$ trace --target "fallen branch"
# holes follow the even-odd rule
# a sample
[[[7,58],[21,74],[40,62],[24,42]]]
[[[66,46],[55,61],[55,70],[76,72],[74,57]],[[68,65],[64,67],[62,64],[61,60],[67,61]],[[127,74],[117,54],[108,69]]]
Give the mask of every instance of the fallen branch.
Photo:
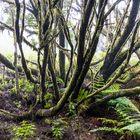
[[[15,71],[15,67],[5,56],[0,53],[0,62],[6,66],[8,68]],[[32,74],[36,76],[38,75],[38,70],[32,68],[30,69]],[[18,72],[23,72],[23,70],[21,66],[18,66]]]
[[[36,111],[36,108],[39,102],[39,96],[36,97],[36,102],[35,103],[30,109],[30,110],[21,114],[18,114],[12,113],[8,111],[1,109],[0,110],[0,114],[6,115],[8,117],[14,120],[21,120],[28,119],[32,119],[36,117],[36,113],[35,115]]]
[[[136,75],[137,77],[140,73],[140,70],[134,73],[130,73],[129,77],[125,80],[118,79],[116,82],[122,84],[126,84],[135,78],[136,78]]]
[[[126,89],[122,89],[114,91],[108,90],[110,91],[105,91],[106,94],[110,94],[109,95],[106,96],[90,105],[90,108],[89,106],[90,110],[91,110],[98,106],[107,102],[114,99],[121,97],[127,96],[127,97],[131,96],[138,95],[140,94],[140,87],[136,87],[134,88]],[[103,90],[102,94],[104,92]],[[109,93],[113,93],[111,94]]]

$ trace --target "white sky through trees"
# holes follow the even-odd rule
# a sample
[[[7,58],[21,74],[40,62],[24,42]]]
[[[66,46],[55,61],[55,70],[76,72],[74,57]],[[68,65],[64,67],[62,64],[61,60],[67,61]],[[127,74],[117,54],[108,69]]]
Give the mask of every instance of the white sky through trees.
[[[12,36],[12,32],[10,32],[7,30],[2,31],[4,32],[0,31],[0,52],[3,54],[8,54],[13,55],[14,51],[14,47],[13,43],[14,41]],[[2,2],[0,2],[0,21],[4,22],[5,24],[5,21],[4,21],[6,18],[4,14],[4,10],[3,12],[4,7]],[[28,55],[34,52],[32,51],[31,51],[29,47],[24,44],[23,47],[25,54]],[[123,8],[125,4],[125,0],[123,1],[119,4],[120,8],[120,9],[124,9]],[[99,45],[99,46],[103,46],[103,44],[101,43],[105,42],[101,39]],[[109,0],[110,3],[114,3],[114,0]],[[80,15],[77,17],[80,18]],[[75,15],[74,16],[75,18]],[[98,48],[99,50],[99,47]]]
[[[14,42],[13,35],[12,35],[13,33],[5,29],[6,30],[2,31],[0,29],[0,52],[5,55],[13,55],[14,51],[14,44],[13,46]],[[6,17],[3,16],[5,16],[4,14],[3,7],[3,6],[0,2],[0,21],[1,21],[5,23]],[[23,47],[25,54],[25,55],[29,56],[29,54],[33,53],[29,47],[24,44]]]

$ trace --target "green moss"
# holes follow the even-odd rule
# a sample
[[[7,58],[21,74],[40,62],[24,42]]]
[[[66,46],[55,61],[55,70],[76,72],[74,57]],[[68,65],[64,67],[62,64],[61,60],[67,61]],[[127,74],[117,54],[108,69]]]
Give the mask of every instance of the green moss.
[[[123,122],[119,122],[116,120],[109,119],[105,118],[98,118],[97,120],[101,122],[104,126],[106,126],[110,127],[108,126],[113,127],[119,127],[124,126],[124,123]]]

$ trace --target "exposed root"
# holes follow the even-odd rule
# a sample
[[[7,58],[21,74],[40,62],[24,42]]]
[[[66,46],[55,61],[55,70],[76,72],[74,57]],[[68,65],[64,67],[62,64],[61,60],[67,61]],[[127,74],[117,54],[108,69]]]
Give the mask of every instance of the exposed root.
[[[33,119],[35,116],[35,109],[38,104],[39,100],[39,98],[36,98],[36,102],[35,103],[30,109],[28,112],[24,112],[23,114],[18,114],[12,113],[8,111],[1,109],[0,110],[0,114],[2,114],[14,120],[18,120],[29,119]]]
[[[8,111],[1,109],[0,110],[0,114],[6,115],[8,117],[12,118],[12,119],[16,117],[17,117],[17,115]]]

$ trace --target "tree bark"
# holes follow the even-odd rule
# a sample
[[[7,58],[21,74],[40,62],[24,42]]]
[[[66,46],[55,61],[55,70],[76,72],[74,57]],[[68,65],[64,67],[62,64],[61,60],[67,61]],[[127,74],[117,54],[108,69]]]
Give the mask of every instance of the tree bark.
[[[125,29],[122,34],[122,35],[118,40],[110,51],[106,56],[104,63],[100,70],[100,74],[103,75],[105,80],[107,80],[109,78],[110,74],[109,74],[110,72],[109,71],[112,65],[112,61],[113,63],[115,59],[117,54],[118,54],[119,50],[123,47],[124,42],[125,42],[132,31],[136,23],[136,21],[135,21],[137,16],[139,7],[140,1],[134,0],[133,1],[132,6],[129,16],[127,23],[125,27]]]
[[[59,65],[60,77],[64,82],[65,80],[65,53],[64,55],[63,51],[59,50]],[[63,31],[61,29],[62,23],[60,22],[62,22],[60,19],[59,24],[60,33],[59,36],[59,43],[62,48],[65,48],[65,37]],[[60,0],[59,3],[59,7],[62,11],[63,7],[63,0]]]
[[[88,112],[92,111],[95,107],[99,106],[99,105],[107,103],[109,101],[117,98],[126,96],[126,97],[138,95],[140,94],[140,87],[134,87],[136,88],[124,89],[120,89],[115,91],[109,90],[110,91],[105,91],[105,93],[108,94],[108,95],[97,101],[91,104],[88,110],[87,109]],[[104,92],[104,91],[102,92],[103,94]]]

